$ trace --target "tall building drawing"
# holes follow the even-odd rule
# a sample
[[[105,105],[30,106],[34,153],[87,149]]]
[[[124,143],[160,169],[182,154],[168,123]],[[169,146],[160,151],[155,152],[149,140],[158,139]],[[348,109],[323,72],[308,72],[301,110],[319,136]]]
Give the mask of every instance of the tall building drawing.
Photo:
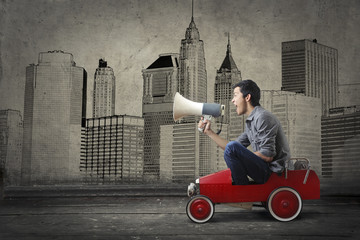
[[[217,73],[215,81],[215,91],[214,98],[215,102],[220,104],[225,105],[225,111],[226,113],[223,120],[225,124],[230,122],[230,111],[231,101],[233,97],[233,91],[232,86],[242,80],[241,76],[241,72],[238,68],[232,56],[230,41],[230,34],[228,37],[228,41],[226,55]]]
[[[322,114],[324,115],[328,114],[328,110],[338,106],[338,53],[336,49],[320,44],[315,40],[300,40],[285,42],[282,43],[282,90],[286,91],[290,91],[298,93],[303,93],[307,96],[320,98],[322,102]]]
[[[86,87],[87,75],[84,68],[76,66],[71,53],[66,53],[62,51],[48,51],[39,54],[38,64],[32,64],[26,68],[26,76],[24,106],[24,135],[22,165],[22,184],[48,184],[73,182],[79,179],[80,152],[81,138],[81,128],[86,116]]]
[[[202,166],[211,164],[210,140],[205,135],[199,135],[196,125],[196,116],[188,116],[180,120],[180,124],[175,124],[171,118],[171,125],[167,126],[162,125],[159,129],[160,133],[159,139],[156,143],[160,143],[160,154],[160,180],[183,181],[199,175],[201,171],[207,168]],[[194,9],[192,1],[192,14],[191,21],[188,28],[186,29],[185,38],[181,40],[179,60],[178,87],[178,91],[186,98],[196,102],[207,102],[207,80],[204,49],[204,44],[200,37],[199,32],[194,21],[193,12]],[[170,148],[172,151],[170,155],[166,155]],[[163,140],[168,138],[168,142]],[[170,146],[168,143],[174,143]]]
[[[173,99],[175,94],[178,90],[178,75],[179,69],[178,54],[160,54],[158,59],[151,64],[148,68],[142,71],[143,77],[143,107],[142,111],[144,120],[144,174],[145,178],[156,180],[159,178],[160,138],[160,125],[174,124],[173,115]]]
[[[220,67],[217,71],[215,82],[215,88],[214,98],[215,102],[220,104],[225,105],[225,114],[222,120],[224,124],[229,124],[229,135],[230,140],[234,140],[243,132],[244,128],[244,116],[237,116],[236,110],[231,101],[233,97],[233,91],[232,86],[242,80],[241,73],[236,64],[232,56],[230,40],[230,33],[228,36],[228,41],[226,55]]]
[[[331,108],[329,112],[329,116],[323,116],[321,120],[322,122],[321,130],[322,160],[322,176],[329,180],[333,180],[334,188],[340,189],[358,184],[360,179],[358,172],[360,165],[358,158],[360,151],[360,106],[350,106],[348,107]],[[358,194],[358,189],[356,192],[351,192]]]
[[[358,83],[344,84],[339,84],[339,107],[344,106],[356,106],[360,105],[360,99],[359,95],[360,89],[360,82],[356,82]]]
[[[93,118],[103,117],[107,116],[111,116],[115,114],[115,78],[113,70],[111,67],[107,66],[107,62],[103,59],[100,59],[98,68],[96,70],[94,78],[94,85],[93,108]]]
[[[141,182],[143,179],[144,125],[144,121],[142,117],[115,115],[106,117],[86,119],[86,126],[83,131],[80,169],[86,183],[91,184],[114,184],[126,182]]]
[[[226,164],[223,158],[224,151],[219,147],[209,137],[198,131],[197,123],[181,123],[183,124],[165,125],[161,126],[160,135],[160,180],[163,182],[184,182],[193,181],[197,178],[227,168]],[[220,134],[220,136],[226,139],[228,130],[228,124],[223,124],[223,130]],[[219,124],[212,124],[213,129],[219,128]]]
[[[291,157],[295,158],[308,158],[311,164],[311,168],[315,170],[319,176],[321,173],[321,105],[321,99],[317,98],[304,96],[304,95],[286,91],[274,91],[262,90],[261,95],[260,104],[266,109],[273,113],[279,120],[289,143]]]
[[[192,8],[192,14],[191,21],[188,28],[186,29],[185,38],[181,40],[180,55],[179,59],[180,63],[179,82],[179,91],[184,97],[197,102],[207,102],[207,76],[205,60],[204,48],[204,44],[200,37],[199,31],[196,26],[193,15],[193,6]]]
[[[8,186],[13,186],[20,185],[21,181],[21,165],[22,155],[23,133],[23,121],[21,116],[20,111],[8,109],[6,110],[0,110],[0,176],[2,173],[4,180],[4,184]]]

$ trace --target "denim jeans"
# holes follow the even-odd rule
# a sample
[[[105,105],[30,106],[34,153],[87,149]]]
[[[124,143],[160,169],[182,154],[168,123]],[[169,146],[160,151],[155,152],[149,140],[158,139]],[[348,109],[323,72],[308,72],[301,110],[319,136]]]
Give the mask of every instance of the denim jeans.
[[[270,176],[272,172],[269,167],[269,164],[239,143],[240,142],[234,141],[230,141],[226,146],[224,153],[224,158],[227,165],[231,171],[233,182],[236,185],[245,185],[249,184],[248,176],[252,178],[256,183],[261,184],[266,182]]]

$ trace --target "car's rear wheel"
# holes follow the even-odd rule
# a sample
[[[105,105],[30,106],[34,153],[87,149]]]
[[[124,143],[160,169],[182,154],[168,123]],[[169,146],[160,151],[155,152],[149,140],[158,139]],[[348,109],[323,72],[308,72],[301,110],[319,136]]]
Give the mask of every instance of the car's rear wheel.
[[[297,191],[291,188],[287,187],[281,187],[274,190],[270,195],[267,202],[267,208],[271,215],[276,219],[283,222],[292,220],[296,218],[300,213],[302,209],[302,200],[300,196]]]
[[[193,222],[200,223],[204,223],[208,221],[213,217],[214,213],[214,205],[208,197],[200,195],[197,195],[190,199],[187,205],[186,210],[187,215]]]

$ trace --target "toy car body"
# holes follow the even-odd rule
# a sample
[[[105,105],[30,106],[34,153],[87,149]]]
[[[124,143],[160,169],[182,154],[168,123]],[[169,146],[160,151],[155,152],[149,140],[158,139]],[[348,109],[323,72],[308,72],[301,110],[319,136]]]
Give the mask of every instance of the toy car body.
[[[311,170],[307,158],[304,164],[299,164],[303,167],[297,168],[300,170],[290,170],[287,166],[282,174],[273,173],[265,184],[235,185],[232,184],[231,171],[228,169],[202,177],[196,180],[198,187],[192,182],[188,188],[188,194],[191,198],[187,204],[186,211],[189,218],[196,223],[205,223],[211,219],[215,211],[214,204],[229,203],[261,202],[268,210],[273,217],[280,221],[290,221],[296,218],[300,213],[303,205],[302,200],[315,199],[320,199],[320,184],[319,179],[315,172]],[[292,159],[296,163],[300,163],[298,159]],[[300,160],[304,162],[304,158]]]

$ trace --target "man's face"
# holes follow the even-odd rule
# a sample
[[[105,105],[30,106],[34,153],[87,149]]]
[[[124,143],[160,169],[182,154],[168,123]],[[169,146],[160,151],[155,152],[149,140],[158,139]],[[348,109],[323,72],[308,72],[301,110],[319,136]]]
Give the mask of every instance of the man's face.
[[[247,110],[247,106],[245,98],[244,99],[243,95],[240,90],[240,87],[236,87],[233,92],[234,94],[234,98],[233,96],[232,102],[236,107],[236,111],[238,115],[240,115],[244,114]]]

